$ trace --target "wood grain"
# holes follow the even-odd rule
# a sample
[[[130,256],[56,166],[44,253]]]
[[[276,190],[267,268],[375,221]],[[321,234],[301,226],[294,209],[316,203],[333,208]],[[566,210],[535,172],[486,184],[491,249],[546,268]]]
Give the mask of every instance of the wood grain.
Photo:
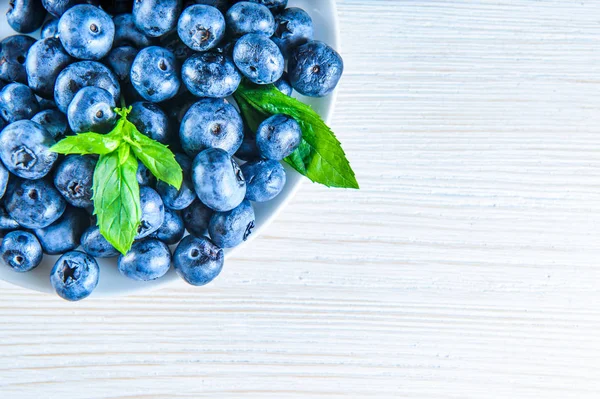
[[[181,284],[148,295],[71,304],[0,283],[0,393],[2,398],[198,398],[202,397],[287,398],[367,397],[428,398],[598,398],[600,391],[600,264],[600,18],[600,1],[472,0],[457,1],[343,0],[339,4],[346,70],[333,127],[345,146],[363,189],[359,192],[324,189],[307,183],[278,220],[241,257],[229,262],[222,276],[211,286],[199,290]]]

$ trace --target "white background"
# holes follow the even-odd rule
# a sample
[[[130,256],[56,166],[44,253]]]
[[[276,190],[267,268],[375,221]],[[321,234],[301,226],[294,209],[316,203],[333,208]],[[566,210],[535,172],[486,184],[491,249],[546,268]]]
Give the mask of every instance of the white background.
[[[229,261],[221,277],[207,288],[193,288],[180,283],[161,291],[133,297],[66,303],[54,297],[0,283],[0,397],[5,398],[190,398],[211,397],[286,398],[387,397],[428,398],[596,398],[600,392],[600,135],[600,1],[528,0],[427,1],[341,0],[339,6],[346,69],[333,126],[357,172],[362,191],[330,190],[306,183],[279,219],[240,256]]]

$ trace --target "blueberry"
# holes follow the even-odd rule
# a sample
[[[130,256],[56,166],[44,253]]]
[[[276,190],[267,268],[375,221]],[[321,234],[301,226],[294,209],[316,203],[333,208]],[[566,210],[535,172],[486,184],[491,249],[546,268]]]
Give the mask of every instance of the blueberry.
[[[9,8],[6,14],[9,25],[16,31],[22,33],[30,33],[40,28],[46,16],[46,10],[44,9],[40,0],[9,0]]]
[[[8,171],[2,163],[0,163],[0,199],[3,197],[6,191],[7,186],[9,178],[9,173]],[[2,229],[1,226],[0,229]]]
[[[0,248],[0,252],[3,260],[7,264],[14,270],[18,272],[26,272],[31,270],[38,266],[41,262],[43,257],[42,248],[37,238],[31,233],[23,231],[14,231],[7,234],[3,240]]]
[[[236,207],[241,203],[245,196],[246,190],[246,184],[242,173],[236,162],[224,150],[213,148],[209,148],[196,156],[193,163],[192,178],[196,193],[201,201],[213,210],[223,212],[228,211]]]
[[[164,204],[159,194],[154,189],[144,186],[140,188],[140,202],[142,214],[140,224],[138,228],[138,233],[135,238],[138,239],[144,238],[150,235],[159,229],[164,220]]]
[[[198,200],[196,200],[187,208],[182,211],[182,217],[186,230],[197,237],[200,237],[208,233],[208,226],[211,218],[214,213],[215,212]]]
[[[98,60],[104,57],[110,50],[112,46],[115,33],[115,26],[110,16],[105,12],[98,8],[91,5],[83,4],[71,8],[64,13],[59,22],[59,38],[65,49],[70,55],[78,59],[93,60]]]
[[[116,77],[109,68],[99,62],[91,61],[81,61],[70,65],[61,72],[56,79],[54,96],[57,107],[63,112],[67,113],[68,106],[77,92],[84,87],[93,86],[107,90],[112,96],[115,103],[118,103],[120,95],[120,86]]]
[[[192,170],[192,165],[193,161],[190,157],[185,154],[181,153],[175,153],[175,158],[176,160],[179,164],[182,169],[184,176],[188,176],[191,174]]]
[[[159,37],[174,29],[177,24],[177,20],[181,12],[182,0],[136,0],[132,12],[135,25],[143,32],[147,35],[153,37]]]
[[[240,167],[246,180],[247,186],[246,198],[251,201],[258,202],[264,202],[272,200],[281,192],[285,185],[286,181],[286,174],[284,168],[279,162],[271,160],[261,160],[246,163]]]
[[[313,39],[314,34],[313,27],[313,23],[311,17],[302,8],[292,7],[285,10],[280,14],[275,17],[276,25],[276,30],[272,38],[285,56],[289,55],[290,51],[299,46]]]
[[[165,182],[161,181],[157,183],[156,189],[159,193],[164,203],[165,207],[175,210],[181,210],[189,206],[196,198],[193,185],[189,179],[184,178],[181,188],[179,190]]]
[[[31,119],[31,121],[36,122],[46,129],[49,134],[57,141],[63,138],[71,132],[68,124],[67,117],[63,113],[56,109],[47,109],[37,113]]]
[[[44,8],[52,15],[57,18],[59,18],[69,9],[74,6],[85,2],[84,0],[41,0]]]
[[[5,204],[6,210],[10,217],[25,228],[34,229],[46,227],[56,221],[62,214],[66,207],[66,203],[60,194],[51,183],[44,179],[33,180],[11,179],[5,197]]]
[[[134,124],[141,133],[156,141],[166,144],[173,140],[173,134],[170,121],[166,114],[158,105],[145,101],[132,104],[132,109],[127,119]]]
[[[332,48],[323,42],[317,41],[311,41],[294,49],[291,54],[288,67],[290,82],[295,90],[304,95],[312,97],[322,97],[331,93],[337,85],[343,73],[343,61],[340,55]]]
[[[241,81],[241,76],[232,60],[222,54],[214,53],[201,53],[188,58],[184,63],[182,67],[182,81],[190,92],[199,97],[223,98],[232,95],[237,89]]]
[[[81,245],[84,251],[96,258],[108,258],[118,256],[119,253],[101,234],[98,226],[91,226],[83,234],[81,238]]]
[[[116,123],[118,116],[114,110],[116,106],[114,100],[109,92],[103,89],[95,87],[86,87],[79,90],[69,105],[67,114],[70,127],[75,133],[86,132],[107,133],[111,131]]]
[[[249,1],[267,6],[272,12],[279,12],[286,8],[288,3],[288,0],[249,0]]]
[[[215,99],[203,98],[194,104],[186,113],[181,124],[179,134],[181,143],[183,148],[186,153],[192,156],[207,148],[218,148],[223,150],[231,155],[235,153],[241,144],[243,137],[243,122],[237,110],[230,104],[220,99]]]
[[[26,58],[25,67],[28,85],[37,94],[46,98],[53,98],[55,82],[57,77],[61,71],[71,63],[73,59],[64,49],[59,39],[51,37],[36,42],[30,49]]]
[[[271,37],[275,31],[275,20],[273,15],[269,9],[263,5],[247,1],[243,1],[235,4],[227,11],[226,16],[227,27],[230,35],[239,37],[251,33],[259,33]]]
[[[19,83],[12,83],[5,86],[0,92],[0,112],[4,120],[10,123],[25,119],[29,119],[39,112],[39,104],[32,90],[26,85]]]
[[[138,53],[136,48],[129,46],[114,47],[108,54],[103,61],[114,73],[120,82],[129,81],[130,70],[134,60]]]
[[[113,46],[122,46],[126,45],[135,47],[139,49],[150,46],[152,44],[152,40],[136,27],[133,20],[133,15],[129,13],[125,14],[117,15],[112,19],[115,25],[115,34]]]
[[[36,95],[36,98],[38,102],[40,107],[40,111],[48,110],[50,109],[57,110],[57,108],[56,103],[52,100],[47,99],[40,97]]]
[[[242,73],[252,82],[258,84],[268,84],[273,83],[283,76],[285,59],[276,44],[265,36],[260,34],[248,34],[239,39],[234,48],[233,55],[233,59],[236,65]]]
[[[255,226],[255,216],[253,208],[251,204],[248,200],[244,200],[240,205],[232,210],[225,212],[218,212],[213,215],[209,224],[209,233],[212,240],[216,245],[222,248],[232,248],[238,246],[250,236]]]
[[[165,209],[165,218],[163,223],[159,229],[150,236],[153,238],[155,238],[163,242],[168,245],[173,245],[179,242],[182,238],[185,232],[185,229],[183,221],[177,211],[169,209]]]
[[[67,155],[54,171],[54,184],[56,188],[70,205],[80,208],[85,208],[93,206],[92,196],[93,178],[94,171],[97,161],[96,156],[84,155]]]
[[[0,207],[0,230],[5,232],[8,231],[13,231],[20,228],[21,226],[15,220],[10,217],[4,208],[5,207]]]
[[[142,186],[154,186],[156,179],[152,173],[150,171],[143,163],[139,162],[138,163],[138,169],[136,175],[137,180],[139,185]]]
[[[104,10],[108,13],[114,15],[126,13],[131,11],[133,7],[134,0],[111,0],[109,1],[105,0],[101,1],[101,5]]]
[[[185,92],[179,94],[175,97],[161,104],[162,109],[166,112],[169,118],[177,125],[181,124],[182,121],[185,115],[191,106],[197,102],[197,98],[189,92]]]
[[[256,145],[256,139],[254,134],[246,127],[242,144],[238,150],[236,151],[235,156],[240,159],[246,161],[252,161],[261,159],[261,157],[257,146]]]
[[[264,121],[259,127],[256,133],[256,143],[262,157],[278,161],[283,159],[288,156],[298,148],[302,139],[302,131],[297,121],[293,118],[289,116],[281,114],[277,114],[272,116]]]
[[[206,51],[213,48],[222,40],[225,35],[225,19],[220,11],[215,7],[203,5],[192,5],[184,10],[179,19],[177,27],[178,34],[181,39],[187,46],[196,51]]]
[[[9,171],[18,176],[27,179],[38,179],[46,176],[53,166],[58,156],[56,153],[49,151],[50,147],[55,144],[55,141],[45,128],[34,122],[27,120],[12,123],[2,130],[0,134],[0,158]]]
[[[154,280],[163,276],[169,270],[171,263],[171,254],[166,244],[156,239],[146,239],[146,240],[135,242],[126,255],[120,255],[118,262],[118,269],[121,274],[131,279],[141,281],[147,281]]]
[[[68,206],[59,219],[47,227],[34,230],[35,233],[45,253],[52,255],[61,254],[74,249],[79,246],[81,237],[90,224],[89,216],[85,210]]]
[[[27,73],[24,65],[30,48],[36,42],[35,39],[25,35],[14,35],[6,38],[0,42],[0,79],[6,82],[12,82],[27,83]]]
[[[48,38],[49,37],[58,37],[58,19],[54,18],[48,20],[42,25],[42,29],[40,32],[40,36],[44,39]]]
[[[288,96],[292,96],[293,89],[289,81],[288,75],[284,71],[284,73],[281,78],[274,83],[275,86],[279,91]]]
[[[151,46],[143,49],[139,52],[132,65],[130,78],[134,87],[143,98],[149,101],[155,102],[159,102],[167,100],[173,97],[177,94],[181,84],[179,76],[179,65],[173,53],[165,48],[155,46]]]
[[[223,250],[214,245],[209,239],[202,237],[195,237],[190,235],[184,238],[177,247],[173,255],[173,266],[178,275],[191,285],[200,286],[208,284],[218,276],[223,268],[224,258]]]
[[[170,51],[174,54],[176,59],[181,62],[185,61],[189,57],[196,53],[182,41],[178,35],[177,30],[173,30],[159,38],[159,45],[164,48],[168,49]]]
[[[96,260],[92,257],[80,251],[72,251],[66,253],[59,258],[52,269],[50,276],[50,281],[56,292],[59,296],[66,300],[73,301],[77,301],[88,297],[96,287],[98,283],[100,270]]]

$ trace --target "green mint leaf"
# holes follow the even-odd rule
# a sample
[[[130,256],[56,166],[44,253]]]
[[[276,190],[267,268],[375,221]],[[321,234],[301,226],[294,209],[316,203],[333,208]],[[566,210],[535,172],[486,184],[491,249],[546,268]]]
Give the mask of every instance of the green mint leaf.
[[[63,139],[51,147],[50,151],[66,155],[71,154],[79,154],[83,155],[88,154],[95,154],[102,155],[110,153],[119,147],[121,140],[113,135],[109,134],[100,134],[89,132],[91,133],[83,133],[73,136],[69,136]]]
[[[98,225],[101,233],[120,253],[126,254],[133,244],[141,218],[141,211],[139,193],[139,187],[136,176],[138,164],[134,157],[130,156],[128,151],[120,150],[105,155],[101,155],[95,169],[93,179],[94,207]],[[126,155],[125,159],[120,158]]]
[[[250,128],[254,129],[262,115],[286,114],[294,118],[300,125],[303,135],[302,143],[298,149],[284,160],[300,173],[313,181],[330,187],[351,188],[359,189],[359,186],[354,173],[339,142],[332,131],[311,107],[297,100],[282,93],[272,85],[257,86],[244,80],[234,95],[236,101]],[[248,105],[258,111],[258,113],[251,113],[247,110]]]
[[[252,132],[256,132],[260,124],[271,115],[253,107],[243,96],[239,95],[234,95],[236,102],[237,103],[244,120]]]
[[[128,122],[131,126],[130,135],[128,140],[132,141],[131,149],[135,155],[152,173],[157,179],[163,181],[179,190],[181,187],[183,179],[183,173],[180,165],[176,160],[174,155],[167,146],[149,138],[138,131],[132,123]]]

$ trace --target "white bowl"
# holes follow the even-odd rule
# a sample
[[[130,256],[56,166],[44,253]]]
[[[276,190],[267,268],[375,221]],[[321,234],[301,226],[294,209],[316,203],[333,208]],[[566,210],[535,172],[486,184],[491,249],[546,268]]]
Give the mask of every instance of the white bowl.
[[[180,279],[172,269],[164,276],[158,280],[147,282],[139,282],[128,279],[119,273],[116,266],[116,258],[110,259],[97,259],[101,269],[99,284],[91,297],[100,297],[132,294],[157,289]],[[250,238],[242,246],[225,251],[227,268],[235,267],[235,263],[230,261],[234,254],[263,231],[286,205],[298,189],[304,178],[285,164],[287,173],[287,183],[281,194],[275,199],[267,203],[255,204],[256,220],[256,228]],[[314,22],[315,30],[315,38],[323,41],[339,50],[339,35],[337,13],[335,0],[290,0],[289,5],[303,8],[310,14]],[[45,255],[42,264],[32,271],[25,273],[19,273],[14,271],[0,260],[0,279],[22,287],[42,292],[54,293],[49,280],[49,274],[52,267],[58,257]],[[309,104],[329,123],[333,110],[336,96],[336,92],[325,98],[317,99],[302,97],[302,101]],[[0,25],[0,39],[16,34],[4,19]],[[1,18],[5,18],[5,13],[8,7],[8,0],[0,0]]]

